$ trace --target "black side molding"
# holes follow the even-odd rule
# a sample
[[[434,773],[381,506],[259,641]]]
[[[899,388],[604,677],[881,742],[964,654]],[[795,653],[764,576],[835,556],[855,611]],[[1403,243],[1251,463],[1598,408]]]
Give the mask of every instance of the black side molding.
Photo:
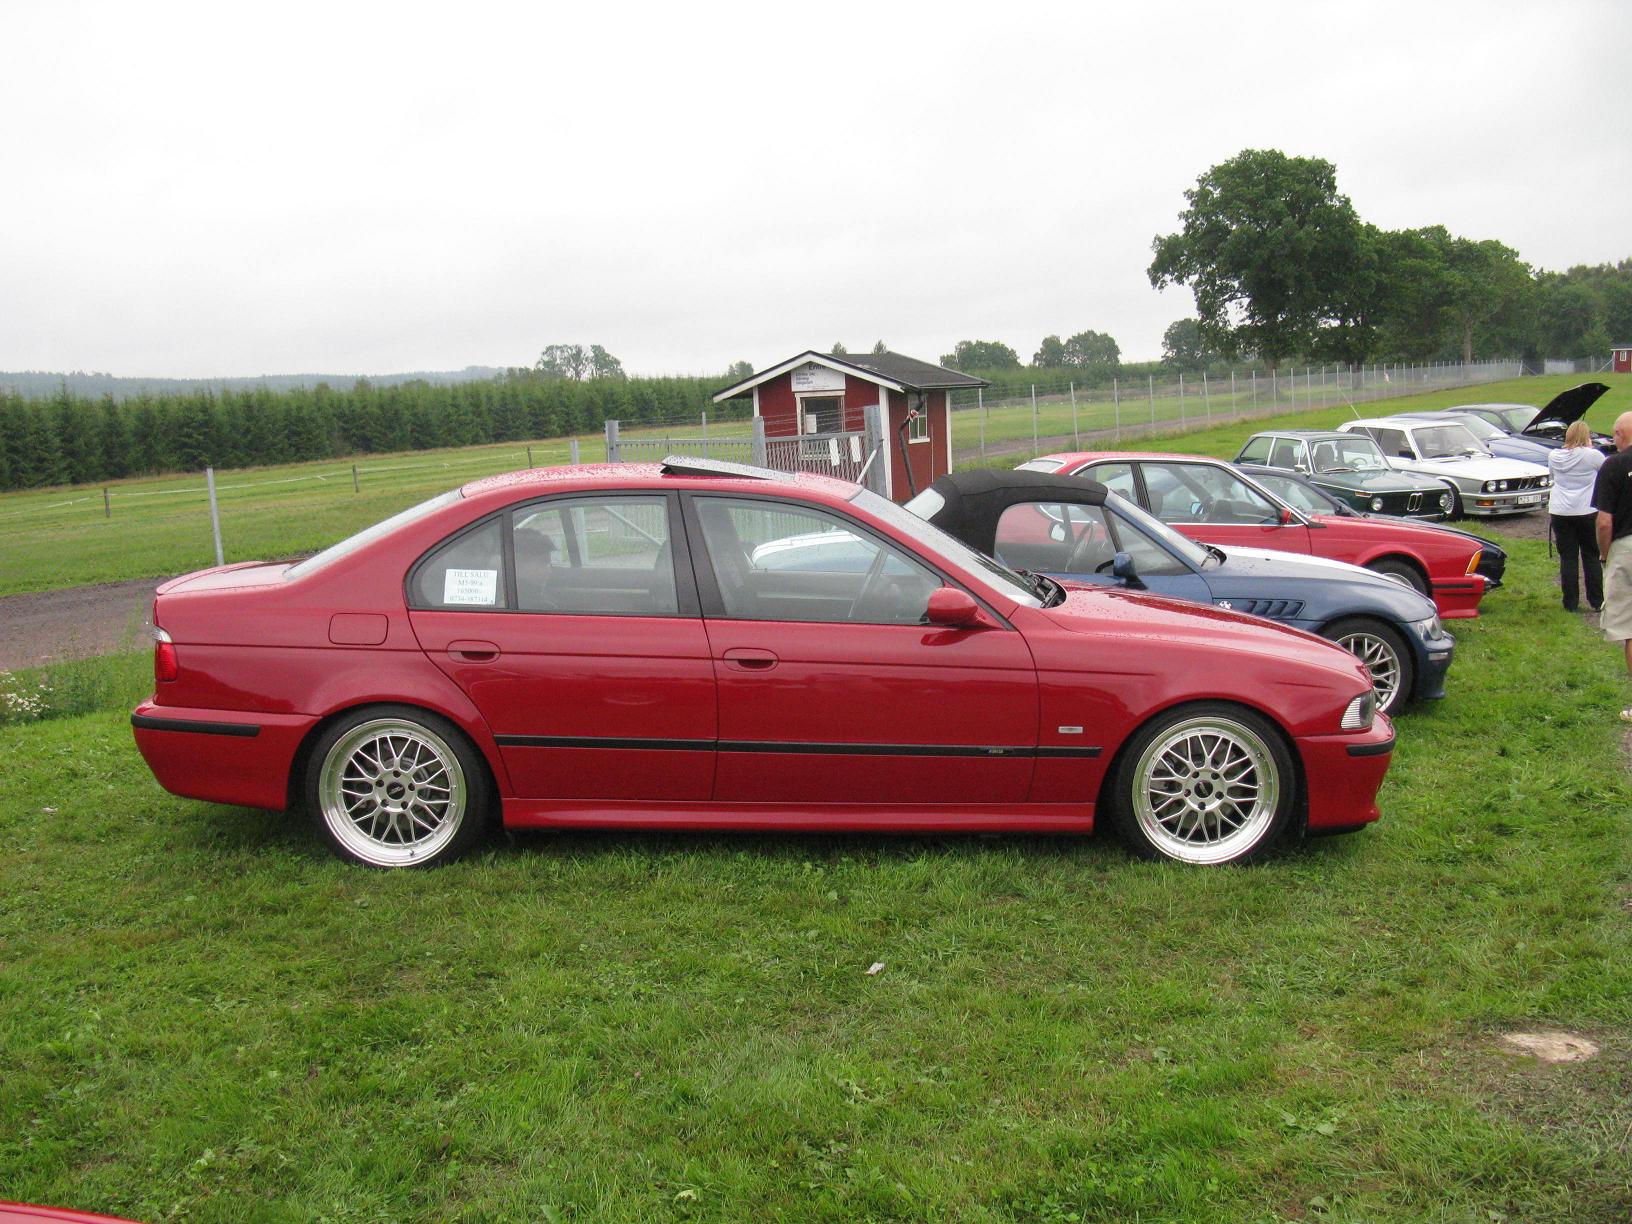
[[[1393,750],[1395,743],[1394,737],[1386,741],[1374,744],[1349,745],[1346,749],[1348,755],[1352,757],[1362,757],[1386,755]]]
[[[195,733],[250,738],[257,737],[261,729],[259,725],[165,718],[146,715],[132,714],[131,723],[134,728],[162,731]]]

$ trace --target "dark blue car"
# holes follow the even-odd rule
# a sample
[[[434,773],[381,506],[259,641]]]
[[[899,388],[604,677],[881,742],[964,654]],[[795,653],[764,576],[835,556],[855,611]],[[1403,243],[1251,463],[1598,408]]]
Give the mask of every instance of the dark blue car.
[[[1392,712],[1407,701],[1441,698],[1455,643],[1444,630],[1432,602],[1403,583],[1346,563],[1285,553],[1233,547],[1228,550],[1193,542],[1101,484],[1077,478],[1022,471],[977,470],[949,474],[907,503],[907,508],[960,540],[1017,569],[1084,583],[1117,584],[1263,616],[1325,637],[1350,649],[1370,667],[1382,711]]]

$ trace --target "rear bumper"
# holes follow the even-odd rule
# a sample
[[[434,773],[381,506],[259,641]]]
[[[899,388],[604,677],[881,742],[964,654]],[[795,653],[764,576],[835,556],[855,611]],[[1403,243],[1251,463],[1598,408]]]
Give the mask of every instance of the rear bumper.
[[[175,795],[221,803],[278,810],[286,808],[291,767],[298,747],[317,719],[307,715],[269,714],[162,706],[149,699],[137,706],[131,718],[136,745],[160,785]]]
[[[1307,828],[1311,831],[1351,828],[1377,820],[1380,815],[1375,798],[1391,761],[1394,739],[1393,725],[1387,717],[1379,714],[1368,731],[1298,738],[1295,742],[1303,762],[1307,786]]]

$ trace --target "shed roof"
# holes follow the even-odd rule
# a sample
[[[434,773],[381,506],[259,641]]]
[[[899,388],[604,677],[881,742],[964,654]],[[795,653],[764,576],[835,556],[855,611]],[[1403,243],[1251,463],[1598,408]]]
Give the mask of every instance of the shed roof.
[[[851,375],[895,391],[923,391],[941,389],[985,387],[990,383],[982,379],[893,352],[835,355],[808,350],[714,393],[713,402],[720,402],[746,393],[761,384],[806,364],[813,363]]]

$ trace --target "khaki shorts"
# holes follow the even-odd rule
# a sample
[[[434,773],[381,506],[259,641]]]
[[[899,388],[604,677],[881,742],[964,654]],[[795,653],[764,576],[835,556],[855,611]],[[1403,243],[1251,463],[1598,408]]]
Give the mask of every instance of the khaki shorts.
[[[1604,569],[1604,601],[1600,622],[1601,628],[1607,640],[1616,642],[1632,639],[1632,535],[1613,540]]]

